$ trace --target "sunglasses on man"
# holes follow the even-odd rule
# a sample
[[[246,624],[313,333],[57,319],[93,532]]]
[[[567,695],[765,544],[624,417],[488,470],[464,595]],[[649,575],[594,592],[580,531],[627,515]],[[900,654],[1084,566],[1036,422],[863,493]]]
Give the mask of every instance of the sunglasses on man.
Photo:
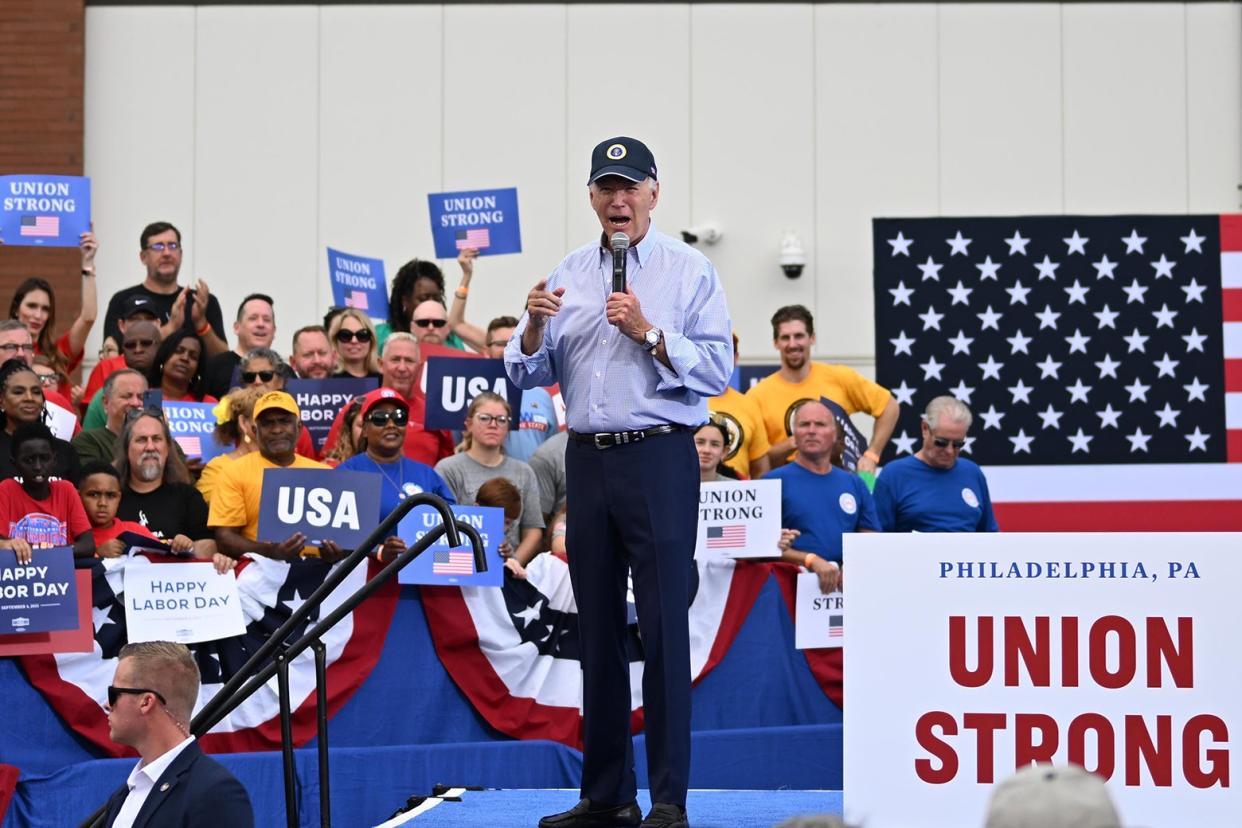
[[[946,438],[937,437],[933,437],[933,444],[938,448],[944,449],[951,445],[957,450],[961,450],[966,444],[966,440],[950,440]]]
[[[421,328],[433,327],[437,329],[444,328],[447,324],[447,320],[443,319],[417,319],[413,321],[414,325]]]
[[[155,339],[135,339],[123,341],[122,347],[124,350],[129,351],[140,349],[148,349],[155,345]]]
[[[163,695],[155,690],[147,688],[138,688],[120,687],[109,685],[107,688],[107,695],[109,707],[115,707],[121,695],[141,695],[150,693],[156,697],[162,704],[167,705],[167,701]]]

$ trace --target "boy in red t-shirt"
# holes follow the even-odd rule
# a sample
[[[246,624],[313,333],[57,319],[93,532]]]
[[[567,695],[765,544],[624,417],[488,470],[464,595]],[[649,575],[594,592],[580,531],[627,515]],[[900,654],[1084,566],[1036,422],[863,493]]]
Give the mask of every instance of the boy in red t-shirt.
[[[121,494],[120,473],[111,465],[98,460],[85,465],[82,469],[79,490],[80,500],[91,526],[97,556],[103,558],[119,557],[127,551],[127,545],[118,538],[123,533],[133,533],[162,543],[144,526],[135,522],[116,519]],[[195,551],[193,541],[183,534],[176,534],[169,545],[173,554],[191,554]],[[216,552],[211,559],[217,571],[222,573],[235,569],[236,561]]]

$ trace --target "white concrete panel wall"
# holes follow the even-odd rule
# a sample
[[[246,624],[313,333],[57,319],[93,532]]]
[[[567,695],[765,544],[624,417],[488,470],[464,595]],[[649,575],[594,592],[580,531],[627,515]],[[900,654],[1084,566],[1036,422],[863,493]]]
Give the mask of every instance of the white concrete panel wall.
[[[86,32],[85,76],[85,171],[92,179],[92,217],[101,245],[97,258],[99,316],[85,360],[94,362],[108,300],[114,292],[142,280],[146,273],[138,259],[140,230],[154,220],[168,220],[190,235],[194,225],[195,161],[195,11],[189,7],[153,8],[116,8],[103,15],[91,11]],[[189,247],[182,258],[187,272],[193,272],[196,249]]]
[[[136,233],[151,218],[169,218],[187,231],[186,273],[207,277],[229,316],[243,294],[264,289],[277,297],[281,349],[295,326],[318,319],[330,302],[324,245],[384,258],[390,275],[408,258],[432,255],[425,196],[435,190],[518,186],[525,253],[481,261],[468,315],[478,323],[518,308],[529,285],[597,231],[583,190],[592,144],[615,133],[643,136],[657,153],[663,186],[656,221],[667,233],[710,221],[724,228],[724,239],[705,249],[723,275],[746,360],[770,361],[768,317],[778,305],[804,301],[819,317],[818,354],[868,368],[873,346],[870,219],[877,216],[1237,210],[1242,167],[1242,15],[1237,4],[688,5],[672,4],[87,8],[87,171],[94,179],[102,293],[137,282]],[[804,277],[788,281],[777,267],[781,231],[797,231],[809,258]],[[450,291],[458,277],[452,261],[443,263]]]

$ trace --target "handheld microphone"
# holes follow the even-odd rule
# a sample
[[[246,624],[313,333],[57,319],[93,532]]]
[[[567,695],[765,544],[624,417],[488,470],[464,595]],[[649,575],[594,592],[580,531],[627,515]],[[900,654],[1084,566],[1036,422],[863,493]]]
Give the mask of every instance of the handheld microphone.
[[[612,235],[610,240],[613,257],[613,292],[622,293],[626,292],[626,261],[627,251],[630,244],[629,236],[622,232],[617,232]]]

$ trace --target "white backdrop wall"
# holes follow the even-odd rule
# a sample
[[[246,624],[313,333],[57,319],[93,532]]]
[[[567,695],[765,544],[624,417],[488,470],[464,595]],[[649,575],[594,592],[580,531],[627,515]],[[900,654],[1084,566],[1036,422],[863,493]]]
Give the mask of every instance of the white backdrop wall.
[[[569,250],[599,232],[584,191],[591,147],[606,136],[631,133],[649,142],[660,166],[662,190],[655,220],[667,233],[708,221],[724,229],[722,241],[704,248],[723,276],[746,361],[773,361],[767,317],[780,305],[801,301],[817,313],[819,356],[869,368],[873,354],[870,219],[877,216],[1235,211],[1242,174],[1242,8],[1239,4],[691,5],[639,5],[87,7],[86,171],[93,179],[102,302],[116,289],[139,281],[138,232],[149,220],[170,219],[185,233],[184,275],[206,278],[230,319],[241,296],[256,289],[275,296],[281,351],[295,327],[317,320],[331,303],[324,246],[384,258],[390,277],[406,259],[433,255],[425,195],[432,191],[517,186],[525,253],[481,260],[467,310],[475,323],[520,310],[527,290]],[[803,278],[789,281],[775,263],[783,230],[797,231],[809,256]],[[441,261],[451,291],[458,267]]]

